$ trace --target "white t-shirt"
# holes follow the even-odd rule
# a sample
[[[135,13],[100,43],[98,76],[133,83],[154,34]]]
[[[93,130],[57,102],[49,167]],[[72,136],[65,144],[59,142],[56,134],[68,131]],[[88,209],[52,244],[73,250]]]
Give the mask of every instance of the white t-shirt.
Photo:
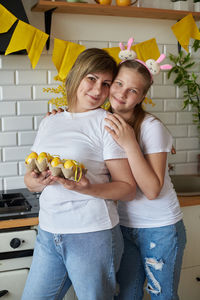
[[[166,162],[166,169],[163,187],[158,197],[154,200],[148,200],[138,187],[137,189],[136,196],[134,200],[130,202],[123,202],[119,201],[118,206],[118,210],[120,218],[120,224],[124,226],[135,228],[144,228],[157,227],[169,225],[174,224],[182,219],[182,215],[176,193],[171,182],[168,172],[168,162]],[[141,127],[141,131],[140,146],[142,150],[143,154],[157,153],[162,152],[170,152],[172,145],[172,138],[170,134],[163,124],[158,120],[155,119],[151,116],[147,116],[144,120]]]
[[[124,152],[104,128],[104,119],[107,113],[102,109],[98,109],[82,113],[73,113],[65,112],[50,116],[42,120],[32,150],[38,153],[45,152],[55,155],[59,155],[61,159],[72,159],[84,164],[88,170],[86,175],[91,183],[102,183],[109,182],[109,173],[104,161],[110,159],[125,158],[126,156]],[[96,231],[108,229],[114,227],[119,221],[116,204],[111,200],[105,200],[76,192],[68,190],[58,183],[46,187],[43,191],[40,197],[40,204],[39,221],[41,229],[54,233],[79,233]]]

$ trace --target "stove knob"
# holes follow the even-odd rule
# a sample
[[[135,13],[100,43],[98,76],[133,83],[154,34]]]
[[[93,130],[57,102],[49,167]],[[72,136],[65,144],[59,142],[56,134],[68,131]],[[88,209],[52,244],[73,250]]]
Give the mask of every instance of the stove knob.
[[[15,249],[19,247],[21,243],[20,239],[18,238],[13,238],[10,242],[10,246]]]

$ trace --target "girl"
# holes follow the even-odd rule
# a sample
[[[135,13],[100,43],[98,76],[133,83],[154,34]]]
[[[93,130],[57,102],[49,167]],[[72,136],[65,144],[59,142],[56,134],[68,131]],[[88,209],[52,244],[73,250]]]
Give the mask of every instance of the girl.
[[[78,185],[79,191],[84,190],[84,194],[65,188],[65,180],[60,182],[45,172],[38,176],[34,173],[26,173],[25,182],[30,191],[42,191],[40,198],[39,229],[32,264],[23,294],[22,300],[62,299],[72,283],[79,300],[112,300],[116,285],[115,275],[118,270],[123,249],[123,242],[120,230],[116,204],[113,200],[124,199],[133,199],[135,194],[135,183],[123,150],[117,145],[109,134],[104,128],[105,111],[99,108],[107,98],[113,77],[116,73],[116,65],[114,60],[104,51],[100,49],[87,49],[79,55],[66,80],[66,85],[68,104],[68,111],[44,119],[41,123],[32,150],[38,153],[45,152],[58,155],[63,159],[68,158],[76,160],[84,164],[88,170],[87,176],[92,184],[86,186],[83,179]]]
[[[143,287],[145,279],[147,279],[147,290],[150,294],[152,300],[178,300],[179,298],[177,293],[183,254],[186,241],[185,231],[182,219],[182,215],[177,197],[168,174],[167,152],[170,152],[172,145],[172,138],[168,131],[159,120],[143,110],[142,103],[152,83],[152,77],[148,68],[142,62],[135,60],[128,60],[120,63],[118,73],[110,89],[110,99],[113,115],[108,114],[106,120],[108,125],[106,128],[113,138],[126,152],[130,166],[138,187],[134,200],[130,202],[119,201],[118,206],[121,228],[124,240],[124,251],[118,275],[118,280],[120,287],[120,293],[116,299],[125,300],[142,300],[143,296]]]

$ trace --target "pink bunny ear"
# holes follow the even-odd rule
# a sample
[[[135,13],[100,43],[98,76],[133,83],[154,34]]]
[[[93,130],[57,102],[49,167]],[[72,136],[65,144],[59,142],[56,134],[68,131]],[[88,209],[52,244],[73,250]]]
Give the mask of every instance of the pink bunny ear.
[[[124,47],[123,42],[122,44],[120,41],[119,46],[121,50],[125,50],[125,45]]]
[[[133,42],[135,40],[133,38],[129,38],[127,45],[127,50],[130,50]]]
[[[172,67],[172,65],[166,64],[165,65],[161,65],[160,68],[160,69],[165,70],[170,70]]]
[[[167,56],[165,54],[161,54],[160,57],[155,61],[158,63],[162,62],[165,58]]]

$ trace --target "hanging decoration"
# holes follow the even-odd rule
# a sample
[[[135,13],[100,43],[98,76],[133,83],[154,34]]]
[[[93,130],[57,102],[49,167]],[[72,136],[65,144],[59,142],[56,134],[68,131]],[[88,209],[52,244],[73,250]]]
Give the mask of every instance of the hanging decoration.
[[[3,6],[0,3],[0,34],[2,33],[6,33],[12,26],[17,20],[18,19]]]
[[[172,30],[181,46],[188,52],[189,51],[188,47],[190,39],[191,38],[198,40],[200,40],[200,34],[199,30],[191,13],[190,13],[175,24],[172,26]]]
[[[86,47],[75,43],[54,38],[54,47],[53,51],[52,60],[58,72],[59,76],[61,79],[65,79],[69,71],[70,70],[79,54],[86,49]]]

